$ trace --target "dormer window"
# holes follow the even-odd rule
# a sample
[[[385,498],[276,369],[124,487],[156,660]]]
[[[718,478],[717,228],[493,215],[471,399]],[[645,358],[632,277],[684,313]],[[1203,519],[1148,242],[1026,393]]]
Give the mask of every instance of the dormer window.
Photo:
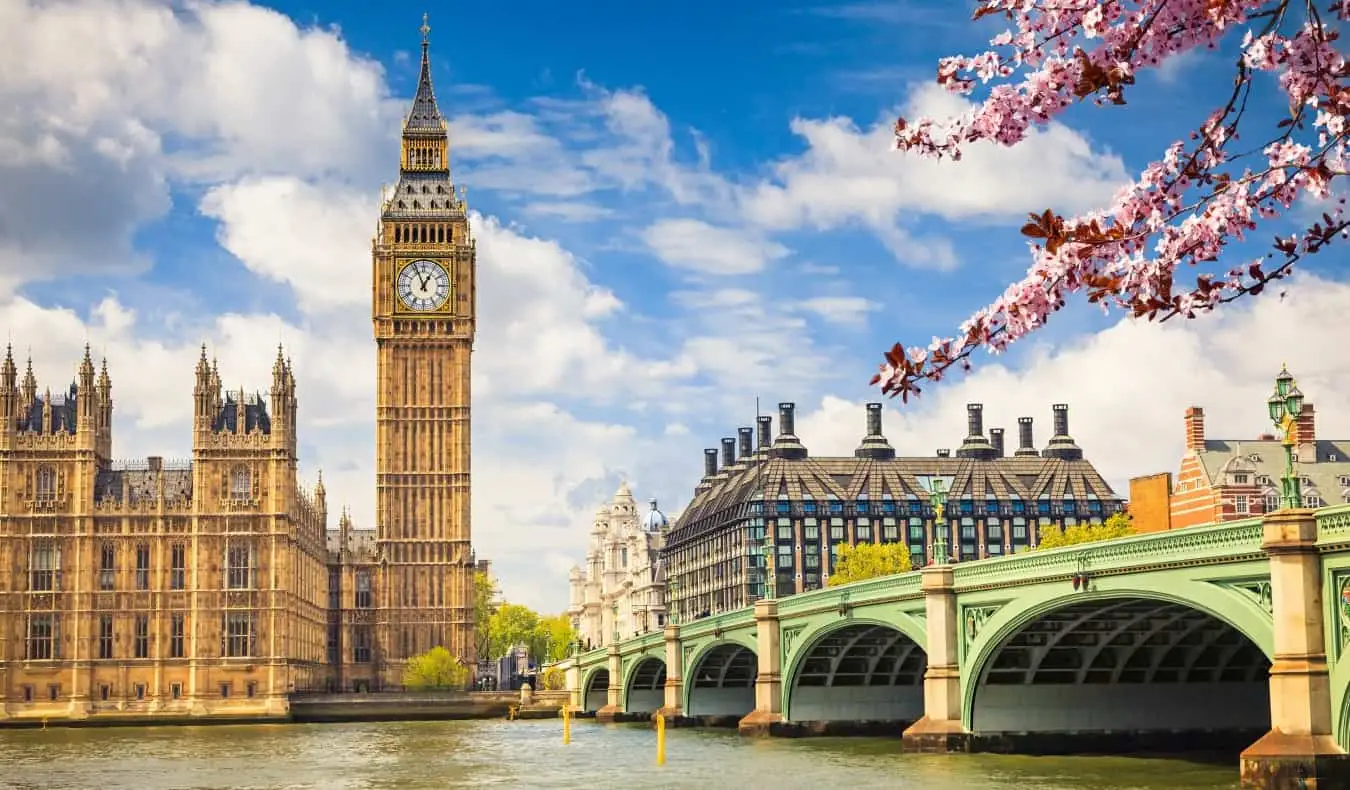
[[[1247,456],[1247,460],[1248,460],[1254,463],[1261,463],[1261,457],[1259,454],[1253,453]]]
[[[1344,488],[1350,488],[1350,475],[1341,475],[1338,481],[1340,486]]]
[[[1249,475],[1245,473],[1235,473],[1232,477],[1234,485],[1249,485]]]
[[[1272,485],[1272,479],[1267,475],[1256,475],[1256,482],[1258,485],[1267,486]]]

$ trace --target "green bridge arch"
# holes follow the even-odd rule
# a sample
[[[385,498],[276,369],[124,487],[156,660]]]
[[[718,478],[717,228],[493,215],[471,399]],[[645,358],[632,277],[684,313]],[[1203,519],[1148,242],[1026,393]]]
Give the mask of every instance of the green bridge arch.
[[[887,628],[899,633],[926,653],[926,631],[923,625],[907,614],[896,612],[870,612],[863,616],[852,616],[826,615],[807,624],[805,628],[793,636],[790,647],[785,644],[782,655],[783,665],[781,689],[782,695],[781,707],[785,721],[794,721],[791,715],[792,698],[802,666],[814,648],[831,635],[850,628],[860,626],[873,626]]]
[[[699,642],[695,648],[687,654],[682,671],[682,710],[687,712],[692,710],[691,705],[697,682],[696,671],[707,657],[719,648],[733,647],[745,650],[755,657],[757,670],[758,651],[753,631],[741,630],[727,633],[724,637],[716,637]],[[753,695],[753,682],[750,690]],[[750,710],[754,709],[752,700]]]
[[[1184,606],[1207,615],[1233,628],[1248,639],[1268,658],[1273,658],[1274,646],[1273,621],[1270,613],[1262,609],[1254,602],[1212,581],[1179,578],[1173,573],[1162,572],[1124,577],[1106,577],[1093,581],[1093,590],[1075,592],[1063,581],[1038,585],[1000,606],[983,624],[961,653],[962,725],[974,732],[974,703],[985,668],[1008,639],[1040,618],[1074,604],[1125,599],[1143,599]]]

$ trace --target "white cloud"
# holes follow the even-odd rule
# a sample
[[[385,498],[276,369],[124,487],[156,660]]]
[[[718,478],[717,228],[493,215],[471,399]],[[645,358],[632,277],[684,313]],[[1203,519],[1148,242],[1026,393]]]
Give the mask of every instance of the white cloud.
[[[220,244],[259,276],[293,287],[302,310],[309,312],[369,304],[370,241],[374,234],[378,209],[378,195],[365,196],[336,184],[313,184],[291,177],[251,178],[214,187],[201,199],[201,213],[219,222],[217,237]]]
[[[1343,317],[1350,308],[1350,286],[1305,275],[1290,281],[1285,300],[1272,293],[1188,322],[1150,323],[1125,319],[1108,329],[1053,347],[1042,346],[1016,371],[984,359],[968,378],[957,377],[926,389],[922,397],[907,407],[890,401],[884,413],[885,432],[898,453],[926,457],[939,448],[957,448],[966,432],[965,404],[983,402],[985,428],[1003,427],[1008,448],[1017,446],[1017,417],[1034,417],[1037,447],[1043,447],[1050,434],[1052,403],[1070,404],[1070,431],[1085,454],[1121,495],[1128,495],[1128,478],[1177,469],[1183,447],[1183,413],[1189,405],[1205,408],[1208,434],[1213,438],[1252,439],[1271,430],[1264,405],[1282,362],[1286,362],[1308,398],[1317,407],[1318,435],[1329,438],[1350,437],[1350,371],[1338,355],[1326,353],[1341,341]],[[816,408],[798,417],[798,433],[813,454],[851,454],[864,432],[863,406],[828,396]]]
[[[769,263],[785,256],[789,251],[781,245],[741,230],[717,226],[693,219],[667,219],[658,221],[642,231],[642,238],[652,252],[671,266],[709,274],[734,275],[760,272]]]
[[[809,146],[803,154],[778,162],[772,179],[746,189],[742,195],[743,212],[750,221],[775,230],[807,226],[827,230],[857,222],[871,229],[903,262],[947,269],[955,262],[949,245],[940,239],[910,238],[903,225],[911,215],[934,215],[950,220],[1020,217],[1029,211],[1052,207],[1063,212],[1100,206],[1128,177],[1117,155],[1095,151],[1085,137],[1056,122],[1029,135],[1028,139],[1011,149],[981,143],[969,146],[959,162],[933,160],[895,151],[890,117],[862,131],[846,117],[817,120],[796,118],[791,127]],[[916,88],[901,114],[905,117],[951,118],[969,110],[972,104],[934,85]]]
[[[802,300],[797,303],[800,308],[817,315],[828,322],[840,325],[857,326],[865,324],[868,313],[881,307],[876,303],[863,297],[849,296],[823,296]]]

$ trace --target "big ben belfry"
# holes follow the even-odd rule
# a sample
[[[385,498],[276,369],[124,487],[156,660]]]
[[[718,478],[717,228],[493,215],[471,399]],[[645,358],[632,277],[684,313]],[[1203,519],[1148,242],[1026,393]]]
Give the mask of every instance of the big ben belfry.
[[[476,255],[463,195],[456,194],[450,171],[447,126],[435,99],[429,60],[429,29],[424,18],[420,75],[416,94],[402,129],[398,186],[385,196],[372,253],[372,320],[377,349],[376,514],[378,570],[374,656],[384,683],[398,683],[406,659],[441,645],[467,663],[473,662],[473,558],[470,521],[470,454],[471,356],[475,330]]]

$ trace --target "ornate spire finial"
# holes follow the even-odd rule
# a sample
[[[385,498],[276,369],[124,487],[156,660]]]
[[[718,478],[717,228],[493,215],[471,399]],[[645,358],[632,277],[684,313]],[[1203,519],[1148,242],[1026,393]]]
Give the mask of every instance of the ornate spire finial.
[[[427,47],[429,43],[429,39],[428,37],[431,30],[428,21],[429,15],[424,12],[422,25],[419,29],[422,35],[422,43],[423,47]]]

